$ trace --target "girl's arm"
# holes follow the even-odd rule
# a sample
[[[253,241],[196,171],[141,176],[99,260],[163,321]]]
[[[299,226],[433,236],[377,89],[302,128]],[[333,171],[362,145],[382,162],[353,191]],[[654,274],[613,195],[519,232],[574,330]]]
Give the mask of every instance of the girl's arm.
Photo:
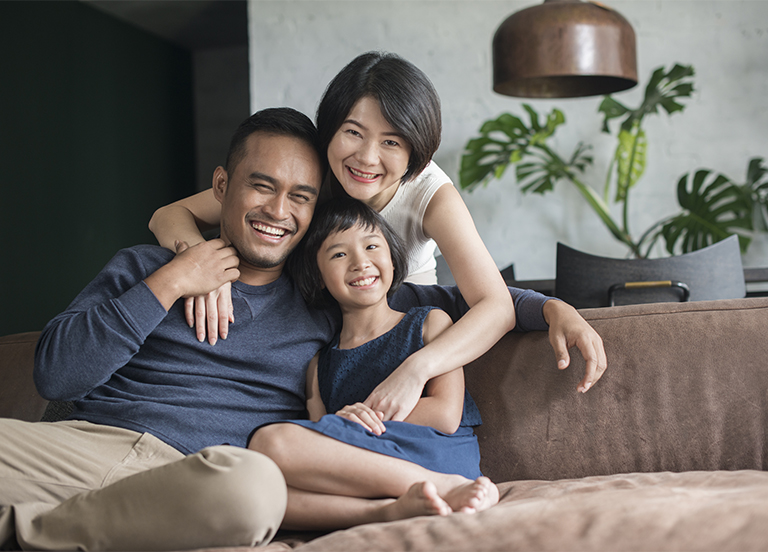
[[[177,241],[192,246],[205,240],[201,232],[220,226],[220,205],[213,195],[212,188],[158,209],[151,218],[149,228],[154,234],[160,245],[175,252],[178,250]],[[231,288],[228,284],[204,296],[192,297],[185,299],[185,316],[190,327],[195,327],[197,338],[202,342],[207,335],[209,342],[214,345],[219,336],[226,339],[228,332],[228,324],[234,321],[231,298]]]
[[[431,427],[445,433],[452,434],[458,429],[463,415],[464,397],[464,375],[462,367],[428,380],[426,387],[420,385],[415,391],[419,396],[416,406],[404,420],[409,423]],[[354,403],[336,412],[337,415],[358,423],[376,435],[380,435],[387,430],[381,420],[383,415],[363,403]],[[446,312],[434,308],[426,317],[423,329],[423,336],[425,347],[448,328],[452,326],[451,318]]]
[[[515,326],[515,314],[513,301],[498,269],[477,232],[473,220],[460,195],[454,186],[447,184],[439,188],[428,205],[423,222],[425,234],[434,239],[448,264],[460,291],[470,308],[465,315],[427,346],[412,355],[388,378],[377,387],[364,403],[376,410],[384,412],[386,419],[401,420],[410,414],[420,395],[414,389],[421,390],[428,380],[470,363],[491,348],[501,337]]]
[[[429,380],[425,387],[424,394],[418,401],[412,412],[405,418],[405,422],[432,427],[444,433],[451,434],[455,433],[461,422],[463,413],[465,384],[463,368],[458,368]],[[452,325],[451,317],[442,310],[436,309],[430,311],[425,321],[423,333],[425,346],[432,342]]]
[[[327,413],[321,398],[320,394],[317,369],[318,365],[319,352],[310,361],[307,372],[306,393],[306,405],[309,415],[309,419],[314,422],[318,421],[323,416]]]

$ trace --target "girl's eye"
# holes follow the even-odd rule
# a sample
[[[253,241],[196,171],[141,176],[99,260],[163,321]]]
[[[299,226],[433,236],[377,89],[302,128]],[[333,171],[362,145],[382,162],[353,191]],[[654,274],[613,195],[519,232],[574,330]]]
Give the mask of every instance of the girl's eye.
[[[373,249],[377,249],[378,247],[378,245],[376,244],[371,244],[367,246],[367,249],[371,250]]]
[[[336,253],[330,258],[334,259],[338,258],[342,258],[346,255],[344,253],[340,252]]]

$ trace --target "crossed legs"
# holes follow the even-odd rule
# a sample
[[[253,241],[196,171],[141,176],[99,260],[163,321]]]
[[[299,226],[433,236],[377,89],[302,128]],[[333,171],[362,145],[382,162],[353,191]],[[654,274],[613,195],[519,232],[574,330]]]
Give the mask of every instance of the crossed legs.
[[[306,428],[292,424],[274,424],[258,429],[248,447],[269,456],[280,468],[288,486],[288,505],[282,527],[289,529],[338,529],[371,522],[392,520],[423,515],[446,515],[452,512],[472,513],[486,509],[498,502],[498,489],[488,478],[482,477],[474,481],[459,475],[433,472],[413,463],[349,445]]]

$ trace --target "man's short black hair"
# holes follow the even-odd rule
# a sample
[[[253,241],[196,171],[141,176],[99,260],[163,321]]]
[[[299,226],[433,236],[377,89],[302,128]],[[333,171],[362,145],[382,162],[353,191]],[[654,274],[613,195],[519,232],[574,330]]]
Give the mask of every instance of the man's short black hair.
[[[311,146],[318,153],[325,173],[325,162],[327,155],[319,149],[318,133],[315,126],[307,116],[297,110],[286,107],[262,109],[249,117],[239,125],[231,140],[224,169],[230,174],[245,155],[245,144],[248,137],[254,133],[261,132],[276,135],[292,137],[302,140]]]

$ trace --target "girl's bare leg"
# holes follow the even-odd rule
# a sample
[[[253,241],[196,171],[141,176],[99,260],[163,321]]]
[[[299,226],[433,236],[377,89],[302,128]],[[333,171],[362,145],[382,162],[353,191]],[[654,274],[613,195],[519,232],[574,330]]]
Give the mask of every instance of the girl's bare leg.
[[[433,484],[429,482],[415,483],[405,494],[398,498],[368,499],[335,495],[320,494],[288,487],[288,507],[282,523],[282,529],[303,530],[319,530],[342,529],[367,523],[392,521],[425,515],[448,515],[453,511],[438,494]]]
[[[433,472],[413,463],[373,452],[346,444],[306,428],[292,424],[273,424],[257,431],[249,444],[249,448],[262,452],[274,460],[282,470],[288,486],[293,488],[323,495],[336,495],[369,499],[401,497],[416,483],[429,482],[434,485],[439,496],[456,512],[472,513],[486,509],[498,501],[498,491],[493,483],[485,477],[472,481],[460,475]]]

